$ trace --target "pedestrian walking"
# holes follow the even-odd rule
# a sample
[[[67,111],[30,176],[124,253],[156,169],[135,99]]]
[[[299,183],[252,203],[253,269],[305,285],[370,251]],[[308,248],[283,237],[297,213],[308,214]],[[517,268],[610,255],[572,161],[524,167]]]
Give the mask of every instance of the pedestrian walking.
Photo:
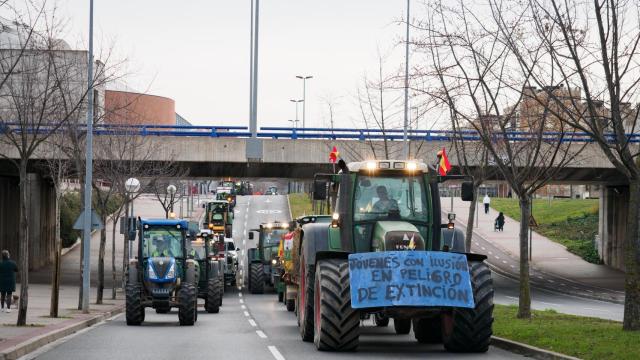
[[[490,201],[491,201],[489,196],[487,195],[489,194],[485,194],[483,201],[484,206],[485,214],[488,214],[490,206]]]
[[[505,218],[503,212],[500,212],[498,216],[495,220],[494,227],[494,231],[503,231],[505,220]]]
[[[0,303],[1,309],[0,311],[5,312],[5,303],[7,313],[11,312],[10,307],[11,307],[12,293],[15,292],[16,284],[16,275],[18,268],[15,262],[10,259],[10,254],[8,250],[3,250],[1,254],[0,269]]]

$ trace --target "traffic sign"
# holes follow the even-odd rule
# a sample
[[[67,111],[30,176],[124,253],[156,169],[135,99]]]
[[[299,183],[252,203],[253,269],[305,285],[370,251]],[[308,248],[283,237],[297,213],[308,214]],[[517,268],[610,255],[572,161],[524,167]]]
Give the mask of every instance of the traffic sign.
[[[535,228],[539,227],[539,226],[533,215],[530,215],[529,222],[529,227]]]
[[[100,218],[97,213],[94,209],[91,209],[91,230],[98,230],[103,228],[104,226]],[[73,228],[75,230],[82,230],[83,228],[84,216],[84,210],[83,210],[78,217],[74,223]]]

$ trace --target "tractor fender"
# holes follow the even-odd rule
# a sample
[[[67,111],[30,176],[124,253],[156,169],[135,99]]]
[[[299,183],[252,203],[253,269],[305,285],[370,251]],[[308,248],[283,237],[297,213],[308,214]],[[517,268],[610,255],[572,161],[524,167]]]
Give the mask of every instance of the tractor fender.
[[[465,234],[460,229],[456,228],[452,229],[444,228],[441,231],[441,250],[444,246],[448,246],[450,252],[466,253],[467,251],[465,244]]]
[[[219,275],[219,265],[218,261],[213,260],[211,261],[210,262],[210,266],[209,277],[210,279],[215,278],[217,278]]]
[[[327,224],[317,223],[310,223],[302,226],[301,243],[301,254],[304,258],[307,265],[315,264],[316,262],[317,254],[330,252],[329,241],[329,229]]]
[[[197,284],[199,280],[199,272],[197,269],[197,263],[193,259],[189,259],[185,261],[185,274],[184,281],[193,284]]]
[[[260,262],[260,260],[258,256],[258,249],[256,248],[250,248],[252,249],[248,249],[247,254],[249,262],[250,263],[255,263]]]
[[[127,280],[128,284],[134,285],[139,283],[141,279],[139,278],[138,273],[138,260],[136,259],[131,259],[129,262],[128,272],[128,276]]]

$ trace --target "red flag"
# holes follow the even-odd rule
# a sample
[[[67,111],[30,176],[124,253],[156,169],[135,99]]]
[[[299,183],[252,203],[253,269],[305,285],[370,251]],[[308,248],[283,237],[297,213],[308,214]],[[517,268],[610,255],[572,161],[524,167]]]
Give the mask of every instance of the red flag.
[[[442,148],[442,150],[438,152],[438,156],[440,159],[439,163],[438,170],[439,175],[444,176],[446,175],[449,170],[451,170],[451,165],[446,154],[446,152],[445,148]]]
[[[329,158],[330,162],[334,164],[336,163],[339,155],[339,153],[336,146],[334,146],[331,153],[330,152]]]

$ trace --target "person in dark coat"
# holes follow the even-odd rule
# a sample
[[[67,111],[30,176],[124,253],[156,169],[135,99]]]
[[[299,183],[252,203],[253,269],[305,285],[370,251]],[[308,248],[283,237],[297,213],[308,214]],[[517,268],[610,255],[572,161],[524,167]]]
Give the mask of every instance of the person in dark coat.
[[[6,312],[11,312],[10,307],[11,306],[12,294],[16,288],[16,275],[18,268],[15,262],[11,260],[9,251],[3,249],[2,254],[2,259],[0,262],[0,301],[1,311],[5,313],[5,303],[6,305]]]
[[[495,230],[502,231],[503,231],[503,229],[505,221],[505,217],[503,213],[504,212],[500,212],[498,216],[495,221]]]

